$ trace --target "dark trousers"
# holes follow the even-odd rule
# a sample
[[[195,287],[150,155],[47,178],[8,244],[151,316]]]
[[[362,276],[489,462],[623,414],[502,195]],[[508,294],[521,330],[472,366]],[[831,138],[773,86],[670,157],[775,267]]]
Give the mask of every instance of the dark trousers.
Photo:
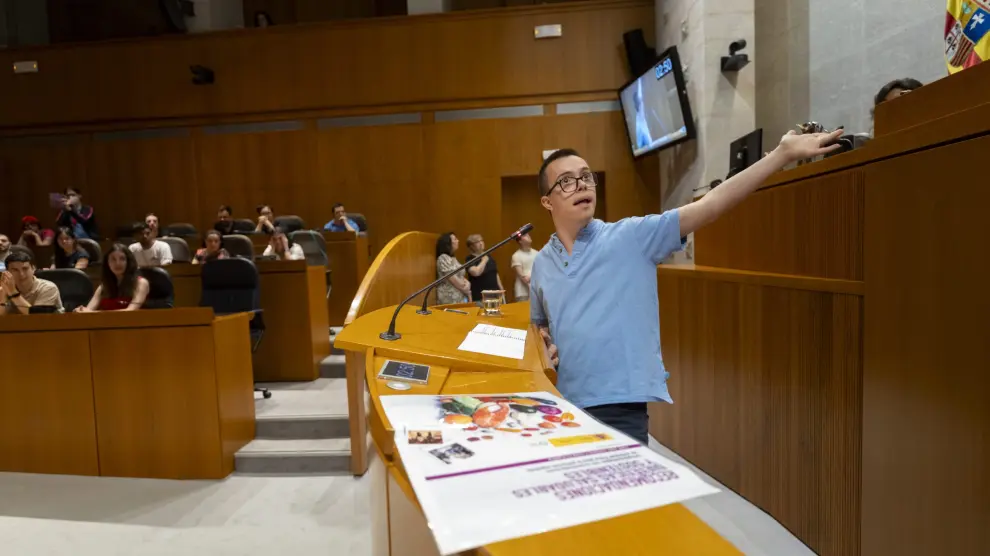
[[[606,425],[616,429],[635,439],[644,445],[648,445],[649,437],[647,403],[616,403],[585,408],[585,411]]]

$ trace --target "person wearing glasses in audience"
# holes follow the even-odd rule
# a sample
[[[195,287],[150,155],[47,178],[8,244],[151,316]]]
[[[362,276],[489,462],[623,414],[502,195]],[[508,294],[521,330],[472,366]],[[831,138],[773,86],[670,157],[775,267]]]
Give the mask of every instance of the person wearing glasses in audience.
[[[35,277],[35,267],[32,253],[26,250],[16,250],[9,253],[5,261],[6,270],[0,274],[0,315],[29,314],[31,307],[53,307],[55,311],[60,313],[64,311],[58,288],[53,282]]]
[[[87,268],[89,263],[89,254],[78,242],[72,229],[65,227],[59,227],[57,234],[57,246],[54,252],[52,269],[76,269],[83,270]]]
[[[257,225],[254,232],[272,234],[275,232],[274,218],[272,208],[268,205],[259,205],[256,209],[258,215]]]
[[[48,246],[54,244],[55,232],[50,229],[42,228],[38,218],[29,215],[22,218],[22,233],[18,240],[17,245],[25,247],[32,248],[39,246]]]
[[[647,402],[672,402],[667,387],[668,374],[661,355],[656,266],[681,246],[681,238],[714,221],[757,189],[769,176],[791,162],[829,153],[841,146],[833,143],[843,132],[841,128],[831,133],[787,134],[770,154],[731,178],[699,200],[662,214],[628,218],[610,224],[595,218],[597,180],[588,163],[573,149],[558,150],[546,158],[539,172],[540,205],[550,213],[556,231],[537,255],[531,279],[530,319],[550,348],[551,358],[559,357],[558,388],[564,397],[604,423],[645,444],[649,441]]]
[[[192,262],[194,264],[203,264],[211,261],[229,258],[229,253],[222,247],[222,237],[221,233],[215,230],[209,230],[203,241],[203,247],[197,250]]]
[[[137,226],[135,230],[135,237],[137,241],[129,246],[129,250],[133,253],[139,267],[158,267],[168,265],[172,263],[173,259],[170,246],[166,243],[155,238],[152,229],[147,220],[142,224]]]
[[[324,231],[337,232],[359,232],[359,227],[352,219],[348,218],[344,205],[341,203],[337,203],[332,207],[333,215],[333,219],[324,226]]]
[[[214,225],[214,229],[224,235],[229,235],[234,233],[234,222],[232,218],[232,208],[228,205],[222,205],[218,208],[217,219]]]
[[[62,207],[57,217],[57,225],[72,228],[77,238],[98,239],[94,208],[82,204],[81,190],[76,187],[70,187],[65,190]]]
[[[475,301],[483,300],[481,292],[488,290],[504,290],[494,259],[489,255],[478,258],[485,249],[485,243],[481,234],[472,234],[467,237],[467,244],[470,252],[466,258],[465,262],[473,261],[477,259],[477,263],[467,267],[467,278],[470,284],[471,294],[471,299]]]
[[[305,259],[305,255],[301,246],[291,240],[281,227],[277,227],[271,237],[269,244],[263,253],[262,257],[273,257],[278,260],[301,260]]]
[[[438,285],[436,289],[438,305],[471,302],[471,285],[465,276],[465,270],[462,269]],[[459,246],[459,240],[453,232],[446,232],[439,236],[436,243],[436,265],[438,278],[445,275],[461,265],[454,255]]]
[[[150,290],[149,282],[139,275],[138,265],[133,253],[126,247],[118,243],[112,246],[105,257],[101,277],[101,281],[89,303],[85,306],[78,307],[75,312],[120,311],[134,311],[140,309],[144,303]]]

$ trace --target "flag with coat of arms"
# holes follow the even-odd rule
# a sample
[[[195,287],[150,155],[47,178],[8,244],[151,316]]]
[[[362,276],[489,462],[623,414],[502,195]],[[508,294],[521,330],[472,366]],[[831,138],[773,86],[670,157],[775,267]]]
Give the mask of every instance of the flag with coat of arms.
[[[990,0],[947,0],[944,47],[946,63],[950,74],[963,70],[990,58],[990,4]]]

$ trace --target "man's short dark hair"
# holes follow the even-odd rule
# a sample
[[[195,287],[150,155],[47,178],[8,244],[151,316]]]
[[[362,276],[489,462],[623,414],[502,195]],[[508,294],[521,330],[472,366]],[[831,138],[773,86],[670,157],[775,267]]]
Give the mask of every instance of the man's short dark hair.
[[[26,263],[34,265],[34,260],[33,253],[27,248],[14,249],[19,246],[13,246],[10,251],[6,259],[6,263],[8,267],[12,263]]]
[[[559,159],[572,156],[577,157],[581,156],[575,149],[567,148],[563,148],[555,151],[544,160],[540,168],[539,175],[539,190],[541,197],[547,195],[551,185],[548,180],[547,169],[550,164]]]
[[[82,192],[80,188],[76,187],[71,187],[71,186],[65,188],[64,193],[66,195],[70,195],[70,191],[76,193],[76,194],[81,196]]]
[[[875,106],[878,105],[886,100],[886,96],[893,90],[898,89],[905,91],[911,91],[922,87],[924,83],[912,78],[903,78],[899,79],[896,79],[884,85],[877,93],[874,100]]]
[[[145,230],[151,230],[150,226],[144,221],[139,222],[135,222],[132,228],[132,232],[135,234],[143,232]]]
[[[344,204],[339,202],[337,203],[335,203],[332,207],[332,211],[334,211],[335,212],[338,207],[343,208],[344,206]]]
[[[259,215],[266,208],[270,209],[271,211],[271,206],[266,204],[261,204],[256,207],[256,211]]]
[[[232,209],[230,205],[221,205],[218,210],[218,213],[224,211],[228,212],[228,215],[232,215],[233,213]]]

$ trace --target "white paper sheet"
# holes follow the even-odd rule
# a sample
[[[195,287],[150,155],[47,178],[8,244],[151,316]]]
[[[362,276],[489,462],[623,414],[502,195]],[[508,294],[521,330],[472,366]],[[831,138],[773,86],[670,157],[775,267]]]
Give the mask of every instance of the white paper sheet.
[[[441,553],[447,555],[504,540],[530,535],[636,512],[718,492],[688,469],[657,454],[627,436],[604,425],[562,399],[545,392],[451,396],[381,396],[383,408],[396,433],[395,443]]]
[[[520,360],[524,358],[525,343],[527,335],[527,329],[516,329],[484,324],[478,324],[466,337],[460,345],[459,350],[481,353]]]

